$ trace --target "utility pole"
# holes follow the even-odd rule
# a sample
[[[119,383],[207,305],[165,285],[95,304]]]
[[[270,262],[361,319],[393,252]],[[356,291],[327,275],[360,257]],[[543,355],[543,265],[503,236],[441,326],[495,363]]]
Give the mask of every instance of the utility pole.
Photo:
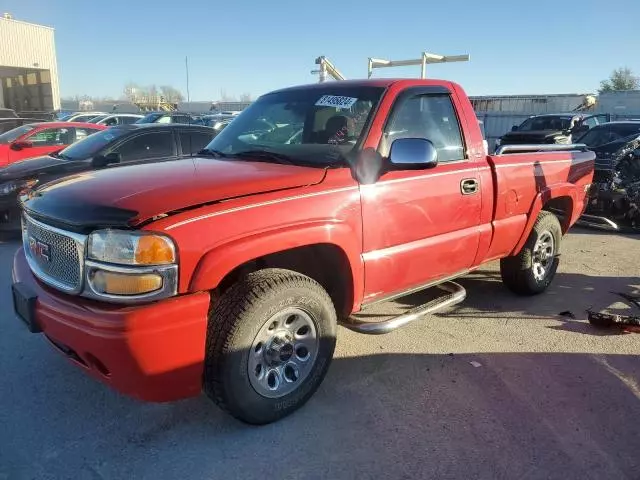
[[[185,56],[185,60],[186,78],[187,98],[187,102],[190,102],[189,80],[189,75],[188,58],[189,57]]]

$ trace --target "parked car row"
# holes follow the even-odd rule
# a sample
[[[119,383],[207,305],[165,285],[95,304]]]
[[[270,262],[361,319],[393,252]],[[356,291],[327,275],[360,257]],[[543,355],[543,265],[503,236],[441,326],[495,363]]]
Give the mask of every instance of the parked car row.
[[[31,157],[20,161],[11,157],[13,161],[0,170],[0,230],[17,230],[20,226],[18,195],[22,189],[45,183],[55,179],[82,172],[150,162],[168,161],[195,155],[207,145],[216,134],[215,130],[202,126],[174,124],[170,125],[154,124],[144,124],[120,125],[108,128],[103,125],[68,122],[59,122],[54,124],[44,123],[34,127],[24,125],[25,132],[15,132],[11,138],[5,134],[0,137],[0,154],[19,155],[28,152]]]

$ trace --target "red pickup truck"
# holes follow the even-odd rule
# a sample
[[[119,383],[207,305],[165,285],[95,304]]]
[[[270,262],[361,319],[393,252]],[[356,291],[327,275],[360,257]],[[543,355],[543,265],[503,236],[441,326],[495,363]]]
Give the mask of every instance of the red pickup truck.
[[[504,285],[521,295],[542,293],[556,274],[561,238],[585,209],[585,196],[593,175],[595,154],[579,146],[509,146],[489,157],[474,111],[462,87],[449,81],[380,79],[323,83],[280,90],[262,96],[225,128],[196,158],[77,174],[22,193],[23,245],[15,255],[12,286],[15,311],[32,332],[42,332],[58,350],[94,377],[124,393],[148,401],[169,401],[205,393],[216,403],[244,422],[263,425],[296,411],[316,391],[331,363],[339,324],[361,333],[384,333],[465,298],[465,290],[451,280],[499,258]],[[397,317],[370,324],[354,321],[351,315],[373,304],[433,286],[442,286],[444,296]]]

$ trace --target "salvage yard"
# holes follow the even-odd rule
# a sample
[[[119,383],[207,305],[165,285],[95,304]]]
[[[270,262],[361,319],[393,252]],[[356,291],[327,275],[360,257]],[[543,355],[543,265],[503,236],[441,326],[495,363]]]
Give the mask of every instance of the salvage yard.
[[[0,401],[0,479],[255,478],[338,478],[571,478],[598,479],[639,478],[640,466],[640,335],[595,329],[585,321],[587,308],[634,312],[612,292],[632,293],[640,288],[639,238],[574,229],[564,242],[560,270],[548,292],[532,299],[513,296],[501,285],[496,263],[461,280],[469,297],[458,307],[383,336],[361,336],[340,327],[336,358],[320,390],[303,409],[279,422],[263,427],[249,427],[222,413],[204,397],[166,405],[143,404],[122,396],[87,377],[50,348],[42,337],[30,334],[12,313],[10,297],[11,264],[17,241],[0,242],[0,364],[4,373]],[[392,313],[420,303],[419,294],[366,314]]]

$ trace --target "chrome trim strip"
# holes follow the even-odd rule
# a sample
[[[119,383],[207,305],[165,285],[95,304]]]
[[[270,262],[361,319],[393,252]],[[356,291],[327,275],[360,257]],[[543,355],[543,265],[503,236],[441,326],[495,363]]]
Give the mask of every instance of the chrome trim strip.
[[[78,294],[83,290],[84,268],[84,255],[87,236],[80,234],[65,231],[38,221],[24,213],[22,224],[22,237],[26,260],[33,274],[44,283],[51,287],[70,294]],[[42,270],[31,256],[27,235],[25,234],[26,230],[26,221],[44,230],[69,238],[74,241],[77,250],[79,262],[79,283],[77,287],[73,288],[51,277],[44,272]]]
[[[178,265],[174,264],[169,265],[151,266],[128,266],[109,264],[99,262],[91,260],[86,260],[85,277],[85,283],[86,287],[82,293],[83,297],[112,303],[125,304],[133,304],[149,302],[170,297],[177,295],[178,285]],[[118,295],[99,293],[94,289],[91,278],[91,274],[96,270],[100,270],[108,272],[133,275],[142,274],[158,274],[162,279],[162,287],[158,290],[144,294],[136,295]]]

